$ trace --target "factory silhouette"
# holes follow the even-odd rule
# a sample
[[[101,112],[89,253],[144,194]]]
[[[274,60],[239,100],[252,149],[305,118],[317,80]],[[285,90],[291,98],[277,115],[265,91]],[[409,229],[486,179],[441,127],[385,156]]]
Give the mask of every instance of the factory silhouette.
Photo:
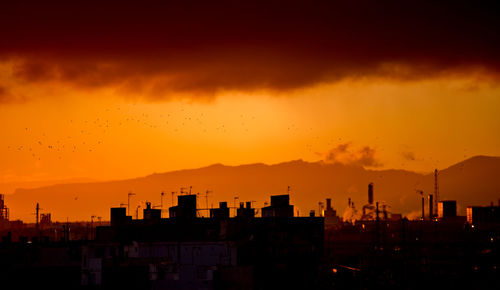
[[[207,195],[193,194],[184,187],[176,197],[177,204],[163,210],[165,194],[161,192],[161,203],[158,207],[147,201],[139,219],[140,206],[130,209],[130,200],[136,194],[128,192],[127,203],[110,209],[110,219],[106,221],[93,215],[90,222],[52,222],[50,213],[40,214],[41,205],[35,204],[36,223],[32,224],[9,220],[9,210],[0,194],[0,225],[2,240],[0,247],[0,284],[23,289],[33,287],[53,289],[407,289],[455,287],[472,287],[484,289],[497,289],[500,285],[499,271],[500,205],[467,207],[467,216],[457,216],[457,203],[453,200],[439,200],[438,174],[436,170],[434,192],[427,195],[418,189],[422,204],[420,219],[409,220],[398,213],[391,213],[389,205],[376,199],[376,184],[370,182],[367,187],[367,203],[358,210],[352,201],[348,200],[348,211],[340,218],[330,198],[318,203],[318,211],[312,209],[307,216],[297,216],[290,201],[291,190],[288,186],[287,194],[271,195],[269,204],[260,208],[254,208],[251,200],[237,203],[236,197],[231,207],[225,202],[220,202],[218,207],[209,209]]]

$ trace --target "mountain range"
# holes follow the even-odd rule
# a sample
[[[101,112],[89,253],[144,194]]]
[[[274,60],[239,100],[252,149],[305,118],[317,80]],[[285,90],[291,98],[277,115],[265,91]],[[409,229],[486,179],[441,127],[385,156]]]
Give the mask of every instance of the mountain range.
[[[310,162],[297,160],[272,165],[267,165],[262,163],[234,166],[216,164],[201,168],[158,173],[139,178],[113,181],[85,182],[73,182],[33,188],[18,188],[11,194],[6,195],[6,204],[10,209],[11,219],[21,219],[27,222],[33,222],[36,202],[40,203],[42,213],[51,213],[53,220],[61,221],[90,220],[91,216],[98,216],[108,221],[110,207],[127,204],[127,195],[130,191],[135,194],[130,197],[130,214],[135,216],[139,205],[139,218],[145,201],[149,201],[158,208],[162,202],[165,210],[172,205],[173,191],[179,193],[181,187],[186,187],[185,191],[199,194],[198,208],[217,207],[219,201],[227,201],[230,207],[245,201],[253,201],[253,206],[257,208],[263,207],[270,199],[270,195],[287,193],[290,185],[290,198],[300,216],[308,215],[310,210],[318,211],[319,203],[330,197],[334,208],[342,216],[350,198],[359,210],[367,201],[367,189],[370,182],[374,183],[374,200],[388,204],[390,212],[403,214],[411,218],[419,216],[421,200],[416,191],[423,190],[426,195],[434,192],[434,173],[423,174],[404,170],[371,170],[358,166],[345,165],[340,163]],[[492,202],[500,201],[500,157],[476,156],[439,171],[438,177],[439,195],[440,200],[457,200],[458,214],[465,215],[465,208],[470,205],[488,205]],[[165,193],[162,199],[161,192]]]

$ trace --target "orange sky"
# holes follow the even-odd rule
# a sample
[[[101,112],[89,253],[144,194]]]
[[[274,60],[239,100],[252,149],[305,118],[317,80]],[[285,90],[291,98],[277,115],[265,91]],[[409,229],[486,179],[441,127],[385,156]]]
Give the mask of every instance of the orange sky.
[[[500,117],[500,88],[490,82],[461,77],[402,82],[385,79],[346,80],[339,83],[321,85],[285,93],[261,92],[246,93],[224,92],[210,100],[197,101],[181,98],[168,101],[149,102],[136,97],[124,98],[122,93],[107,89],[87,91],[74,90],[62,84],[33,85],[14,88],[22,95],[29,94],[31,101],[0,105],[0,122],[4,124],[0,141],[1,156],[0,177],[2,182],[63,179],[78,177],[85,177],[102,180],[141,176],[156,172],[204,166],[215,163],[238,164],[259,162],[272,163],[296,159],[313,161],[323,159],[329,150],[341,144],[350,143],[349,150],[355,153],[366,145],[373,149],[376,161],[375,168],[402,168],[420,171],[431,171],[434,167],[441,168],[477,154],[500,155]],[[341,156],[339,161],[350,162],[350,158]]]
[[[295,159],[340,161],[375,168],[402,168],[426,172],[447,166],[474,155],[500,155],[500,110],[498,17],[495,3],[477,4],[388,1],[384,6],[368,1],[361,5],[329,1],[306,5],[300,1],[253,3],[150,3],[146,5],[110,1],[105,4],[88,1],[77,6],[63,0],[48,4],[10,3],[0,11],[0,120],[0,183],[24,181],[87,178],[102,180],[132,177],[178,169],[198,167],[215,163],[238,164],[259,162],[274,163]]]

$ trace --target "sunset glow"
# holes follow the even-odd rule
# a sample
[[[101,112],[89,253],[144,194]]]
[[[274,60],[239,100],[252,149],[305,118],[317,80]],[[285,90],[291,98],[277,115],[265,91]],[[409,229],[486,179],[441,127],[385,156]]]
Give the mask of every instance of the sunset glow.
[[[142,176],[150,173],[205,166],[215,163],[234,165],[259,162],[274,163],[297,159],[312,161],[323,160],[328,151],[340,144],[349,143],[353,151],[365,146],[375,149],[376,168],[401,168],[425,172],[444,167],[474,155],[500,155],[500,135],[493,133],[500,130],[500,120],[497,115],[500,108],[500,89],[491,83],[461,78],[402,82],[383,79],[348,80],[284,93],[262,92],[227,92],[202,101],[179,98],[166,102],[155,102],[124,96],[112,88],[85,92],[63,89],[55,85],[26,91],[37,99],[24,102],[5,104],[0,107],[2,124],[10,124],[2,130],[0,145],[2,150],[1,175],[3,182],[89,178],[99,180]]]
[[[213,164],[238,165],[258,163],[273,164],[301,159],[308,162],[340,163],[372,170],[401,169],[428,174],[476,155],[500,156],[500,109],[498,17],[488,5],[471,8],[467,4],[391,3],[388,7],[366,2],[363,10],[348,4],[323,2],[305,6],[298,2],[187,4],[173,3],[139,5],[119,3],[71,5],[63,1],[52,4],[9,3],[0,11],[2,44],[0,48],[0,191],[10,195],[18,188],[73,182],[118,180],[171,171],[203,167]]]

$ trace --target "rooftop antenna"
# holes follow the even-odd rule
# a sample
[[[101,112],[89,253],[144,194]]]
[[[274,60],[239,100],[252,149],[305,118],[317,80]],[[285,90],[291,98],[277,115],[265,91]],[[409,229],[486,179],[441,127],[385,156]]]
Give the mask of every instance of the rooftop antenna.
[[[208,190],[207,189],[205,193],[206,205],[207,210],[209,213],[208,198],[209,194],[213,192],[214,191]]]
[[[164,193],[162,190],[160,200],[160,218],[162,218],[163,210],[163,201]]]
[[[434,212],[434,216],[437,216],[437,212],[438,206],[439,197],[438,176],[438,171],[439,170],[435,169],[434,174]]]
[[[191,196],[192,190],[192,186],[190,186],[189,189],[189,193]]]
[[[289,185],[287,188],[287,194],[290,195],[291,188]]]
[[[237,200],[239,200],[239,197],[235,196],[234,199],[234,203],[235,217],[237,215],[236,210],[237,212],[236,201]]]
[[[180,190],[180,194],[183,195],[183,194],[188,192],[184,191],[188,188],[185,187],[181,187]]]
[[[174,197],[176,193],[177,192],[173,191],[171,193],[172,197],[171,204],[172,208],[174,205]]]
[[[136,194],[132,192],[129,192],[127,198],[128,215],[130,216],[130,197]]]
[[[95,217],[96,219],[96,216],[94,215],[91,216],[90,231],[90,238],[92,241],[93,237],[93,221]]]
[[[141,207],[139,204],[136,208],[136,219],[139,219],[139,210]]]
[[[201,217],[201,209],[202,211],[201,207],[199,210],[197,207],[196,211],[197,217]],[[196,194],[196,201],[198,204],[198,200],[200,196],[200,194],[198,191]]]

